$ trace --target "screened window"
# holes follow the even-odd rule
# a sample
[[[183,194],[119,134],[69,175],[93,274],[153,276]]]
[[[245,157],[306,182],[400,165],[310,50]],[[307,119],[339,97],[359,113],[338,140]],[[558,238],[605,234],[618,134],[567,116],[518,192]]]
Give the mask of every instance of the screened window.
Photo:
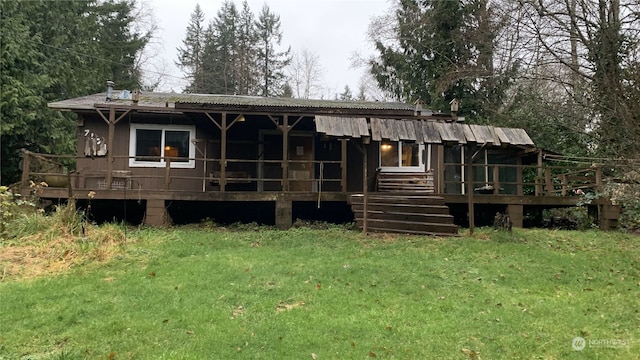
[[[167,161],[171,161],[171,167],[195,168],[195,160],[193,160],[195,153],[195,147],[192,142],[195,136],[195,128],[191,126],[182,126],[174,125],[169,127],[165,127],[160,125],[132,124],[130,136],[130,156],[129,165],[133,167],[165,167]]]

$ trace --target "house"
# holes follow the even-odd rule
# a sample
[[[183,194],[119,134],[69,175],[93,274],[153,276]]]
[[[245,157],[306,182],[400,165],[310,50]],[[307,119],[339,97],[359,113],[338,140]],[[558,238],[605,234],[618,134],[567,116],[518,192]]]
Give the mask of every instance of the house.
[[[391,102],[343,101],[200,94],[142,93],[110,90],[104,93],[50,103],[48,107],[60,111],[71,111],[77,114],[77,148],[75,170],[64,173],[67,182],[43,189],[41,197],[52,199],[69,197],[79,201],[137,202],[143,223],[161,226],[169,216],[179,217],[191,211],[218,209],[213,215],[232,219],[251,214],[287,229],[298,214],[315,209],[332,213],[347,213],[366,229],[428,233],[452,233],[456,231],[453,221],[463,224],[476,213],[486,217],[499,211],[509,213],[515,226],[523,226],[523,212],[526,207],[572,206],[578,200],[573,196],[554,196],[563,189],[565,194],[573,188],[569,182],[557,183],[557,174],[545,170],[542,163],[543,154],[523,129],[466,124],[457,116],[424,110],[418,105]],[[25,192],[30,179],[47,179],[61,174],[42,164],[47,155],[25,153],[22,187]],[[415,223],[440,224],[426,228]]]

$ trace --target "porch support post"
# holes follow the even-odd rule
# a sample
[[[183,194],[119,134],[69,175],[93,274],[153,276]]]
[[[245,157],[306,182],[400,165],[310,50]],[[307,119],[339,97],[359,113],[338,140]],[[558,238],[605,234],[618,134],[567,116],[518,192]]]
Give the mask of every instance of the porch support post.
[[[518,205],[510,204],[508,205],[507,206],[507,212],[512,223],[514,227],[522,228],[523,226],[523,205]]]
[[[535,183],[535,196],[539,196],[543,195],[543,190],[542,183],[543,179],[542,156],[542,149],[538,149],[537,160],[537,175]]]
[[[165,206],[165,201],[161,199],[147,199],[146,204],[146,213],[144,219],[145,225],[156,226],[162,226],[166,224],[168,217]]]
[[[21,186],[21,190],[29,187],[29,179],[30,165],[30,161],[31,157],[30,156],[31,152],[27,150],[23,150],[22,155],[23,153],[22,169]]]
[[[367,148],[363,141],[363,146],[362,144],[363,154],[363,233],[366,234],[368,233],[368,163]]]
[[[116,111],[114,106],[109,106],[109,116],[108,118],[102,113],[100,109],[95,109],[100,116],[108,125],[108,134],[107,157],[107,164],[106,185],[106,189],[109,190],[111,189],[113,176],[113,147],[115,132],[115,125],[129,113],[132,109],[128,109],[122,114],[117,118],[115,117]]]
[[[474,234],[475,225],[474,202],[473,176],[473,165],[472,167],[474,157],[470,148],[468,148],[467,164],[466,165],[467,186],[468,204],[469,227],[470,235]]]
[[[347,139],[341,139],[341,188],[342,192],[347,192]]]
[[[227,143],[227,113],[222,113],[220,131],[221,129],[221,148],[220,152],[221,156],[220,163],[220,178],[219,183],[221,192],[224,192],[226,187],[226,169],[227,161],[226,157]]]
[[[289,229],[292,225],[292,202],[285,193],[282,193],[277,196],[276,200],[275,223],[277,228],[282,229]]]
[[[283,116],[283,121],[280,127],[282,134],[283,147],[282,152],[283,150],[282,157],[282,165],[281,163],[282,171],[282,191],[289,191],[288,166],[288,160],[289,134],[288,117],[285,113]]]
[[[107,190],[110,190],[112,186],[113,172],[113,148],[115,132],[115,107],[110,107],[109,111],[108,128],[108,139],[107,162],[106,187]]]

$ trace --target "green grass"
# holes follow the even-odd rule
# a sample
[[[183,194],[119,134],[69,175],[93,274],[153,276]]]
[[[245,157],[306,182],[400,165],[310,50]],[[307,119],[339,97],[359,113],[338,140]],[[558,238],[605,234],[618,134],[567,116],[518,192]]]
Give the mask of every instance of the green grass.
[[[8,279],[0,284],[0,359],[313,359],[428,359],[635,359],[640,351],[640,238],[620,233],[592,231],[582,232],[515,229],[513,235],[481,229],[474,238],[464,237],[445,239],[411,236],[366,236],[337,227],[320,230],[301,228],[284,231],[250,228],[242,231],[199,229],[141,230],[130,235],[138,239],[108,263],[80,265],[62,275],[25,279]],[[583,351],[572,350],[571,340],[578,335],[591,342]],[[597,341],[624,341],[617,349]]]

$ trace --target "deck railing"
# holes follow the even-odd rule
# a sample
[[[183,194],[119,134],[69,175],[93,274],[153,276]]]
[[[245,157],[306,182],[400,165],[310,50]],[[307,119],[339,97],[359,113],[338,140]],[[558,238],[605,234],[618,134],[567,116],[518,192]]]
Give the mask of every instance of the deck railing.
[[[472,185],[476,194],[511,195],[558,196],[578,195],[588,192],[596,192],[602,189],[602,168],[597,165],[587,166],[576,164],[567,165],[549,164],[541,165],[485,164],[472,164],[473,178]],[[453,173],[448,176],[444,173],[441,179],[443,193],[451,193],[466,194],[468,187],[467,165],[458,163],[445,163],[445,170]],[[447,177],[453,177],[455,180],[446,180]]]
[[[79,160],[87,158],[68,155],[49,155],[24,151],[21,187],[27,188],[30,181],[45,182],[51,187],[66,187],[79,190],[136,189],[142,187],[147,190],[180,191],[295,191],[314,192],[331,191],[346,192],[346,171],[341,161],[327,160],[287,160],[287,171],[282,170],[282,160],[227,159],[223,167],[221,159],[213,158],[188,158],[147,156],[143,157],[113,156],[114,163],[128,163],[130,159],[150,161],[158,161],[161,165],[157,167],[141,167],[115,166],[109,175],[108,170],[83,168],[73,165]],[[175,166],[176,162],[195,161],[195,167],[187,169]],[[111,179],[111,187],[107,182]]]
[[[220,158],[201,159],[145,157],[149,160],[163,160],[163,166],[154,168],[134,168],[114,166],[111,174],[106,170],[79,168],[73,164],[84,157],[65,155],[49,155],[23,151],[21,188],[29,188],[29,181],[44,181],[51,187],[63,187],[74,190],[135,189],[174,191],[271,191],[316,192],[330,191],[347,192],[347,170],[341,161],[307,160],[287,160],[285,172],[282,160],[226,159],[224,167]],[[602,167],[595,165],[590,166],[547,164],[541,165],[473,164],[473,191],[478,194],[550,196],[565,196],[600,190],[602,186]],[[459,163],[444,163],[445,171],[454,171],[454,180],[446,180],[444,174],[436,177],[437,193],[466,194],[468,185],[467,166]],[[185,169],[173,166],[173,162],[195,160],[195,170],[189,169],[190,175],[185,175]],[[114,163],[128,164],[130,156],[113,156]]]

